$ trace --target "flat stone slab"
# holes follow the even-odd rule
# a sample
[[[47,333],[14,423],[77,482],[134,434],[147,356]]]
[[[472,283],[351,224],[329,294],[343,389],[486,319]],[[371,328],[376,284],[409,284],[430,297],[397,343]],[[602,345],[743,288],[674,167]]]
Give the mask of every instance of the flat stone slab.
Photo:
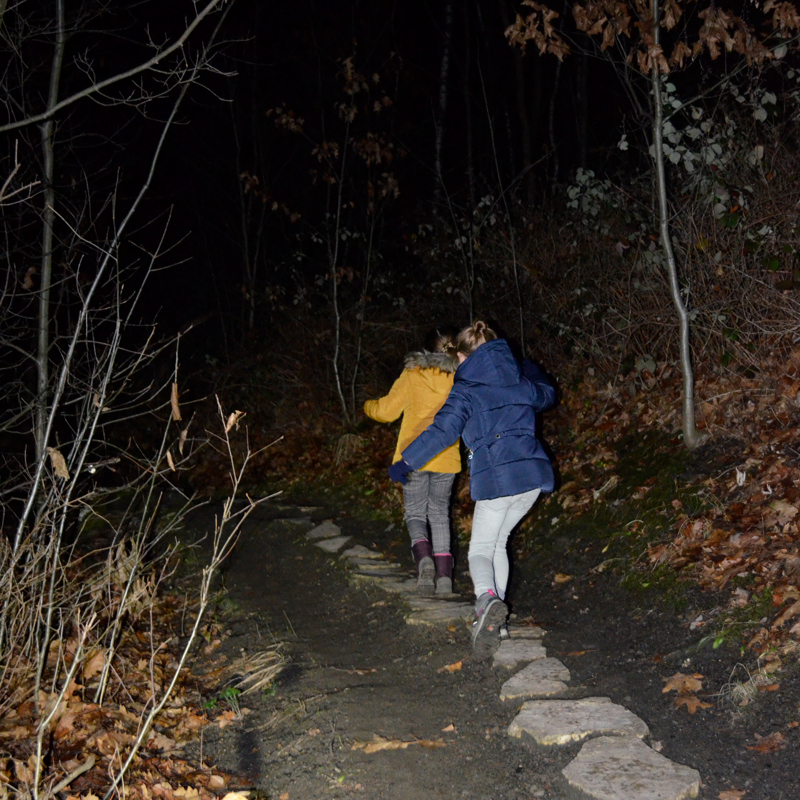
[[[351,567],[367,572],[372,571],[394,571],[401,572],[400,565],[394,562],[385,561],[374,559],[368,559],[352,558],[347,560]]]
[[[509,626],[509,634],[511,639],[526,640],[539,640],[543,638],[546,632],[545,630],[538,626],[514,627],[512,623]]]
[[[518,639],[513,637],[508,639],[502,640],[499,648],[494,655],[493,662],[493,667],[514,668],[523,663],[545,658],[547,654],[545,649],[539,640],[527,639]]]
[[[306,539],[311,539],[312,541],[316,539],[331,539],[335,536],[342,536],[342,530],[332,519],[327,519],[314,527],[306,534]]]
[[[519,713],[508,728],[509,736],[520,738],[527,733],[540,745],[556,745],[583,740],[595,736],[628,736],[642,738],[650,733],[645,722],[628,710],[605,697],[594,697],[578,700],[531,700],[524,703]]]
[[[413,611],[405,617],[406,623],[410,625],[428,625],[433,626],[445,624],[463,624],[472,614],[474,610],[471,604],[451,603],[443,603],[439,606]]]
[[[336,536],[338,537],[328,538],[315,542],[315,545],[326,552],[331,553],[336,553],[349,543],[351,540],[351,536]]]
[[[683,800],[697,797],[699,792],[700,775],[696,770],[673,762],[654,751],[637,738],[600,737],[586,742],[576,758],[561,771],[570,785],[598,800]]]
[[[554,658],[542,658],[531,663],[503,684],[500,695],[501,701],[510,701],[552,697],[566,692],[568,688],[566,684],[570,681],[570,672],[562,662]]]
[[[382,553],[368,548],[362,545],[358,544],[355,546],[343,551],[341,555],[346,558],[371,559],[383,559],[384,557]]]

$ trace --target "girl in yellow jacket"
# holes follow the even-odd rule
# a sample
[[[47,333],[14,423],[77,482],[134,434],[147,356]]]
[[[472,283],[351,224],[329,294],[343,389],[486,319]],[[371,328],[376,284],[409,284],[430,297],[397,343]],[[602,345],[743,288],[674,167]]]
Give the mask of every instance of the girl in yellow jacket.
[[[451,594],[453,559],[450,547],[451,536],[449,514],[451,493],[455,476],[461,469],[459,445],[458,440],[418,469],[408,474],[408,481],[403,487],[405,519],[417,568],[417,590],[423,594]],[[390,423],[403,416],[393,463],[399,461],[404,448],[428,427],[450,392],[456,367],[454,335],[446,330],[433,330],[426,337],[425,350],[409,354],[405,360],[405,368],[385,397],[364,402],[365,415],[379,422]],[[427,538],[430,524],[431,539]]]

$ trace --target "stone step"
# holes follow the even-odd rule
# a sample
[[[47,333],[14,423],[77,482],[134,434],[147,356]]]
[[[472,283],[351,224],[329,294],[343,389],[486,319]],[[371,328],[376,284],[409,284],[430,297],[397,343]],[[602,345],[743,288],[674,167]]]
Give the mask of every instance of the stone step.
[[[546,633],[544,629],[538,626],[533,626],[517,627],[510,624],[509,627],[509,634],[511,639],[518,640],[539,640],[543,638]]]
[[[531,639],[522,639],[512,635],[509,639],[503,640],[493,657],[493,667],[500,667],[514,669],[521,664],[544,658],[547,654],[545,649],[539,640]]]
[[[323,539],[320,541],[315,542],[315,546],[329,553],[337,553],[351,541],[351,536],[334,536],[336,537]]]
[[[382,571],[397,572],[398,574],[403,572],[398,563],[374,559],[351,558],[346,560],[352,568],[365,572]]]
[[[341,528],[335,524],[332,520],[326,520],[321,523],[305,534],[305,537],[310,540],[316,540],[337,537],[341,536]]]
[[[673,762],[653,750],[638,738],[602,736],[586,742],[575,759],[561,771],[570,786],[597,800],[683,800],[697,797],[699,792],[700,775],[696,770]]]
[[[467,620],[472,617],[474,609],[471,604],[461,604],[450,602],[443,602],[438,605],[410,612],[405,618],[407,625],[425,625],[434,626],[456,624],[466,624]]]
[[[384,560],[383,554],[378,551],[370,549],[360,544],[358,544],[340,553],[342,557],[350,558]]]
[[[570,679],[570,672],[562,662],[554,658],[542,658],[531,663],[504,683],[501,688],[500,697],[501,701],[516,701],[557,696],[565,693],[568,689],[566,684]]]
[[[642,737],[649,736],[649,730],[645,722],[623,707],[614,703],[608,697],[593,697],[577,700],[527,700],[508,729],[509,735],[518,738],[526,734],[542,745],[560,745],[602,735]]]

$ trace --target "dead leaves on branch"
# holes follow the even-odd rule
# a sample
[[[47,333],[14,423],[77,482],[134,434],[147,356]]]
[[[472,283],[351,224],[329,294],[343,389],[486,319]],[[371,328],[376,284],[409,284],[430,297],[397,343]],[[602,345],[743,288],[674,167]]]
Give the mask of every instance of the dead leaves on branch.
[[[772,36],[785,40],[793,38],[800,29],[800,15],[794,3],[769,0],[765,3],[760,28],[713,2],[697,13],[698,26],[694,26],[692,47],[688,46],[685,35],[674,43],[668,55],[656,38],[652,3],[648,0],[585,0],[572,5],[572,13],[577,29],[600,39],[600,47],[604,52],[616,44],[628,51],[628,63],[635,62],[644,74],[650,74],[654,69],[661,74],[667,74],[674,68],[683,68],[687,60],[706,52],[714,60],[724,53],[735,53],[745,58],[749,65],[758,65],[776,58],[776,52],[766,44]],[[532,10],[524,16],[518,14],[515,21],[505,32],[510,44],[519,46],[523,51],[530,40],[536,45],[540,54],[551,53],[561,60],[570,51],[553,22],[559,15],[549,7],[533,0],[523,0],[522,5]],[[678,0],[664,0],[660,8],[660,26],[667,32],[673,30],[684,17],[684,5]]]

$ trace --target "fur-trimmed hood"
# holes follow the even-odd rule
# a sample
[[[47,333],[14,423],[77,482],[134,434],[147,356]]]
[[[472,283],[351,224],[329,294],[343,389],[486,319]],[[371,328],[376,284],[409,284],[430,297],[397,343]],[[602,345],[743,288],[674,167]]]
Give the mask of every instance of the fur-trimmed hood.
[[[454,373],[458,365],[457,360],[449,356],[445,353],[437,352],[430,352],[423,350],[410,353],[406,355],[404,365],[405,369],[411,369],[418,368],[423,369],[436,368],[446,373]]]

